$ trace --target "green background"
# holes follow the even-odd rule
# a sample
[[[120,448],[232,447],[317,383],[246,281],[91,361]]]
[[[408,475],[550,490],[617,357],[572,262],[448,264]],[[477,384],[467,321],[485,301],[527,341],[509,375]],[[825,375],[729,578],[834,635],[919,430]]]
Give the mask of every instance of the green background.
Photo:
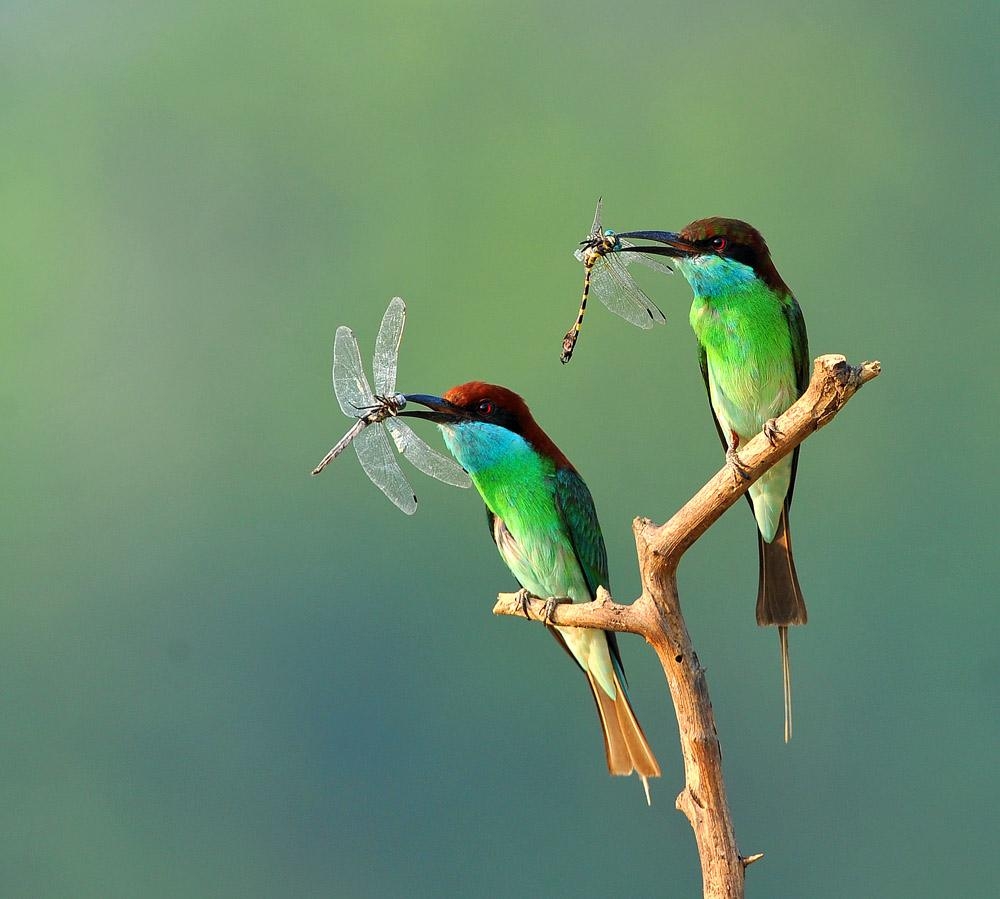
[[[689,554],[680,570],[683,606],[712,690],[740,849],[768,854],[749,874],[749,897],[981,896],[995,883],[998,717],[997,579],[996,4],[893,4],[173,3],[4,2],[0,8],[0,231],[3,247],[0,400],[3,422],[0,648],[0,893],[17,897],[338,896],[695,896],[701,880],[691,832],[672,802],[683,782],[675,722],[659,666],[637,638],[623,640],[635,706],[665,770],[647,810],[637,781],[607,777],[593,708],[580,675],[539,626],[489,615],[496,592],[514,587],[488,536],[479,498],[413,475],[422,507],[408,519],[381,497],[349,454],[315,480],[307,472],[347,427],[328,382],[333,331],[352,324],[367,357],[388,298],[409,302],[399,386],[428,393],[477,377],[516,388],[589,482],[601,515],[617,599],[639,590],[629,522],[640,513],[664,521],[721,463],[686,320],[691,291],[681,278],[644,281],[669,317],[667,327],[641,333],[594,304],[572,365],[558,365],[559,340],[575,314],[582,271],[571,255],[602,193],[609,227],[674,229],[701,215],[736,215],[759,225],[805,312],[813,352],[881,359],[885,373],[803,449],[794,515],[796,556],[812,623],[792,634],[796,738],[783,746],[777,639],[754,625],[756,552],[752,519],[741,502]]]

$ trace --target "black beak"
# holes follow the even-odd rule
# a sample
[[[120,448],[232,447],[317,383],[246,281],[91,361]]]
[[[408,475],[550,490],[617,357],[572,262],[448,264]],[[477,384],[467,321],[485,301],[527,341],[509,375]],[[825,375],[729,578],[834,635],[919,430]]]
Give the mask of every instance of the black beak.
[[[399,417],[414,417],[434,422],[440,424],[457,422],[465,416],[460,409],[448,401],[439,396],[419,394],[405,394],[406,403],[416,403],[426,406],[430,411],[419,410],[415,411],[406,411],[398,413]]]
[[[626,248],[622,251],[642,252],[653,255],[658,255],[676,258],[688,258],[698,254],[703,251],[694,244],[680,237],[677,233],[658,231],[635,231],[615,233],[617,237],[622,238],[654,241],[666,245],[661,247],[637,247]]]

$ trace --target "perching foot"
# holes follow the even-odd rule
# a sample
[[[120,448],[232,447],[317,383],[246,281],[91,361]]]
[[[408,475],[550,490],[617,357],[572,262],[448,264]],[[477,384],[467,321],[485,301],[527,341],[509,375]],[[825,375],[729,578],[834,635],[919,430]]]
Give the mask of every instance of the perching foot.
[[[550,597],[545,600],[541,621],[547,626],[549,626],[551,617],[557,606],[567,600],[554,597]]]
[[[776,446],[779,439],[783,436],[781,431],[777,426],[776,419],[772,418],[765,422],[762,430],[764,435],[767,439],[772,447]]]
[[[514,605],[518,614],[525,618],[529,617],[528,612],[528,604],[532,594],[526,588],[520,588],[514,595]]]
[[[734,480],[738,485],[741,480],[749,480],[749,474],[739,457],[737,451],[734,447],[730,447],[726,453],[726,461],[733,471],[734,476]]]

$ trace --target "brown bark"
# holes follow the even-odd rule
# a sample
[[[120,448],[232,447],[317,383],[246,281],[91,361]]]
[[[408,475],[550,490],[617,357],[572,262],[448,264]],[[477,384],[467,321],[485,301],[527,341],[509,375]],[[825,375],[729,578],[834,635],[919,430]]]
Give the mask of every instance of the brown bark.
[[[534,620],[547,620],[558,625],[591,627],[640,634],[653,646],[663,667],[677,718],[685,771],[685,786],[676,799],[676,807],[686,815],[694,831],[702,868],[704,896],[714,899],[743,899],[745,868],[762,856],[740,856],[726,796],[721,761],[721,751],[704,669],[700,665],[683,618],[677,590],[676,570],[683,553],[745,492],[751,483],[818,429],[828,424],[861,386],[881,373],[880,362],[866,362],[854,369],[842,356],[829,355],[816,358],[811,381],[804,395],[775,421],[771,438],[761,433],[740,448],[739,459],[748,477],[740,477],[728,463],[665,524],[658,526],[647,519],[636,519],[633,526],[642,581],[642,595],[629,605],[616,604],[602,588],[593,602],[582,604],[563,603],[553,606],[542,598],[500,593],[493,614],[517,615]]]

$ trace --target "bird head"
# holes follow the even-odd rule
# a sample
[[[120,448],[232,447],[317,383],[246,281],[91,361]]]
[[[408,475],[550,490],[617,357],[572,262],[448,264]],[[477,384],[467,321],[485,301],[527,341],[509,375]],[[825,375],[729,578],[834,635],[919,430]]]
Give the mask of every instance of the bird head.
[[[471,473],[494,464],[507,454],[524,451],[526,447],[551,458],[558,467],[572,467],[567,459],[535,421],[526,403],[520,395],[504,387],[474,380],[454,387],[441,396],[421,394],[406,394],[406,401],[426,406],[428,411],[420,410],[404,411],[400,415],[433,421],[441,427],[447,445],[460,464]]]
[[[666,256],[677,259],[677,266],[698,294],[709,296],[761,281],[774,290],[789,292],[773,264],[767,244],[758,230],[745,221],[717,216],[693,221],[679,232],[641,231],[619,233],[618,237],[653,241],[664,245],[660,247],[635,247],[634,251]]]

